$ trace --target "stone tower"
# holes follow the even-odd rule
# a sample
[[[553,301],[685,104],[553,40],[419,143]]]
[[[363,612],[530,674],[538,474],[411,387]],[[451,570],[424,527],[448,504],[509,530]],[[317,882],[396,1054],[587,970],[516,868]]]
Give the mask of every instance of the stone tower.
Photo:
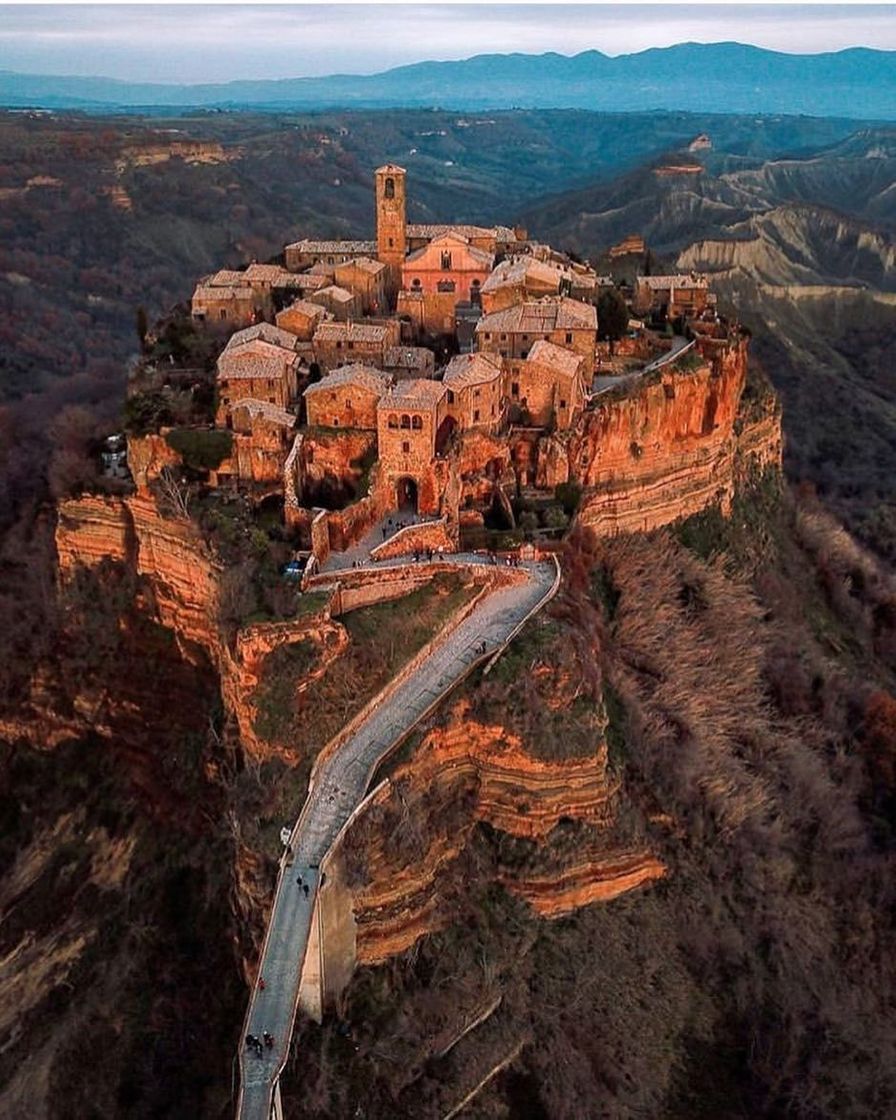
[[[396,165],[388,163],[375,171],[376,202],[377,259],[388,266],[390,295],[394,295],[401,287],[401,270],[406,254],[406,170]]]

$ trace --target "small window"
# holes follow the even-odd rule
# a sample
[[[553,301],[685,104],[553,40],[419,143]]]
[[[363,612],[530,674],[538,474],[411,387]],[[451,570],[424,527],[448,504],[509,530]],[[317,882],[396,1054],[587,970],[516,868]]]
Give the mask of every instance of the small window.
[[[345,404],[348,409],[352,409],[352,402],[350,398],[346,399]]]
[[[402,452],[407,455],[410,451],[410,443],[407,441],[402,441]]]
[[[421,279],[418,277],[414,277],[412,283],[412,290],[419,290],[421,287]]]
[[[565,340],[567,344],[571,344],[573,341],[573,337],[572,332],[566,332],[565,336]]]
[[[476,387],[474,390],[474,397],[477,398],[480,396],[480,388]]]
[[[487,332],[486,331],[485,336],[486,341],[491,341],[492,336],[491,333]]]
[[[479,421],[480,417],[480,412],[477,408],[473,413],[473,422],[475,423]]]
[[[506,349],[501,349],[499,352],[501,357],[503,358],[507,358],[508,357],[508,353]]]
[[[390,177],[385,179],[384,190],[384,197],[387,199],[393,199],[395,196],[395,184],[393,178]]]
[[[519,382],[512,382],[511,387],[511,396],[516,399],[519,397]]]
[[[388,418],[388,428],[397,430],[399,426],[398,417],[394,414],[390,414]]]
[[[507,339],[507,334],[503,332],[500,336],[500,341],[506,341]]]
[[[411,422],[409,414],[404,414],[401,416],[400,427],[403,429],[409,429],[411,426]]]
[[[226,309],[221,308],[220,313],[220,319],[222,320],[226,320],[227,316],[227,314]]]
[[[450,251],[442,251],[441,256],[441,269],[444,271],[450,271],[452,267],[452,255]]]
[[[412,417],[412,429],[417,430],[422,430],[423,425],[421,416],[416,415]]]
[[[334,427],[338,427],[339,425],[339,420],[338,416],[333,418],[332,426]]]
[[[528,334],[524,333],[521,335],[523,341],[528,341]]]
[[[341,340],[337,340],[336,345],[336,349],[341,351],[342,347],[342,342]]]
[[[443,293],[451,293],[455,292],[456,286],[454,280],[444,280],[438,282],[437,287],[438,292]]]
[[[388,248],[392,248],[394,243],[392,237],[388,238]]]
[[[522,350],[520,355],[523,359],[527,358],[529,351],[527,350]]]
[[[347,343],[347,347],[350,351],[354,349],[354,342],[350,339]]]
[[[564,410],[567,406],[567,402],[565,400],[561,399],[559,402],[559,407]]]
[[[455,395],[452,390],[448,390],[447,395],[447,402],[450,406],[455,403]]]

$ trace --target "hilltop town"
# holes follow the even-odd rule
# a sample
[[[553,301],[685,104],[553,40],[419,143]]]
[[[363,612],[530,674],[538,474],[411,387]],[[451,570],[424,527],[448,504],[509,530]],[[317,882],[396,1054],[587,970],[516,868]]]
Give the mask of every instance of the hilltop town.
[[[709,384],[736,370],[738,398],[744,381],[746,341],[738,327],[720,318],[705,275],[641,275],[628,287],[514,228],[465,225],[417,225],[407,222],[407,174],[389,163],[375,171],[376,231],[371,241],[302,240],[285,246],[281,263],[251,264],[243,270],[222,270],[199,281],[192,296],[189,325],[215,380],[165,349],[172,331],[156,337],[133,379],[129,396],[130,466],[139,489],[160,480],[175,488],[197,481],[222,497],[238,492],[256,504],[282,499],[284,524],[298,548],[292,567],[309,572],[369,555],[503,545],[558,536],[577,512],[586,521],[608,516],[617,528],[627,528],[630,511],[619,495],[599,510],[601,486],[611,479],[602,460],[608,443],[595,438],[594,423],[606,404],[654,385],[669,409],[680,376],[700,370]],[[693,435],[709,442],[737,403],[713,392],[700,407]],[[624,441],[634,476],[652,459],[643,424]],[[611,251],[611,260],[643,253],[644,243],[634,235]],[[698,503],[726,499],[726,482],[719,478],[710,495],[700,485]],[[687,501],[662,520],[693,511]],[[635,525],[644,528],[658,519],[650,514]]]

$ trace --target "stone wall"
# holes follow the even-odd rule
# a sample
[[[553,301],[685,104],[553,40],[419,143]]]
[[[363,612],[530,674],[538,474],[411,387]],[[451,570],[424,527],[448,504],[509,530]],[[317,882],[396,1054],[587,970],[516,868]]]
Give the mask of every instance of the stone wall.
[[[458,544],[450,532],[445,517],[435,521],[424,522],[406,526],[391,537],[371,550],[371,557],[375,560],[384,560],[414,553],[416,551],[425,552],[430,549],[434,552],[454,552]]]

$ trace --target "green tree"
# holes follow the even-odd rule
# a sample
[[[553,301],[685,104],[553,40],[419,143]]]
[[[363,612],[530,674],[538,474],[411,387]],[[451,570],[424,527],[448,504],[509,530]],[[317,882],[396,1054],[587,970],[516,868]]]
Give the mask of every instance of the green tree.
[[[597,305],[598,327],[598,338],[610,340],[612,353],[614,343],[624,335],[628,327],[629,315],[628,308],[622,294],[615,288],[608,288],[603,291],[599,297]]]

